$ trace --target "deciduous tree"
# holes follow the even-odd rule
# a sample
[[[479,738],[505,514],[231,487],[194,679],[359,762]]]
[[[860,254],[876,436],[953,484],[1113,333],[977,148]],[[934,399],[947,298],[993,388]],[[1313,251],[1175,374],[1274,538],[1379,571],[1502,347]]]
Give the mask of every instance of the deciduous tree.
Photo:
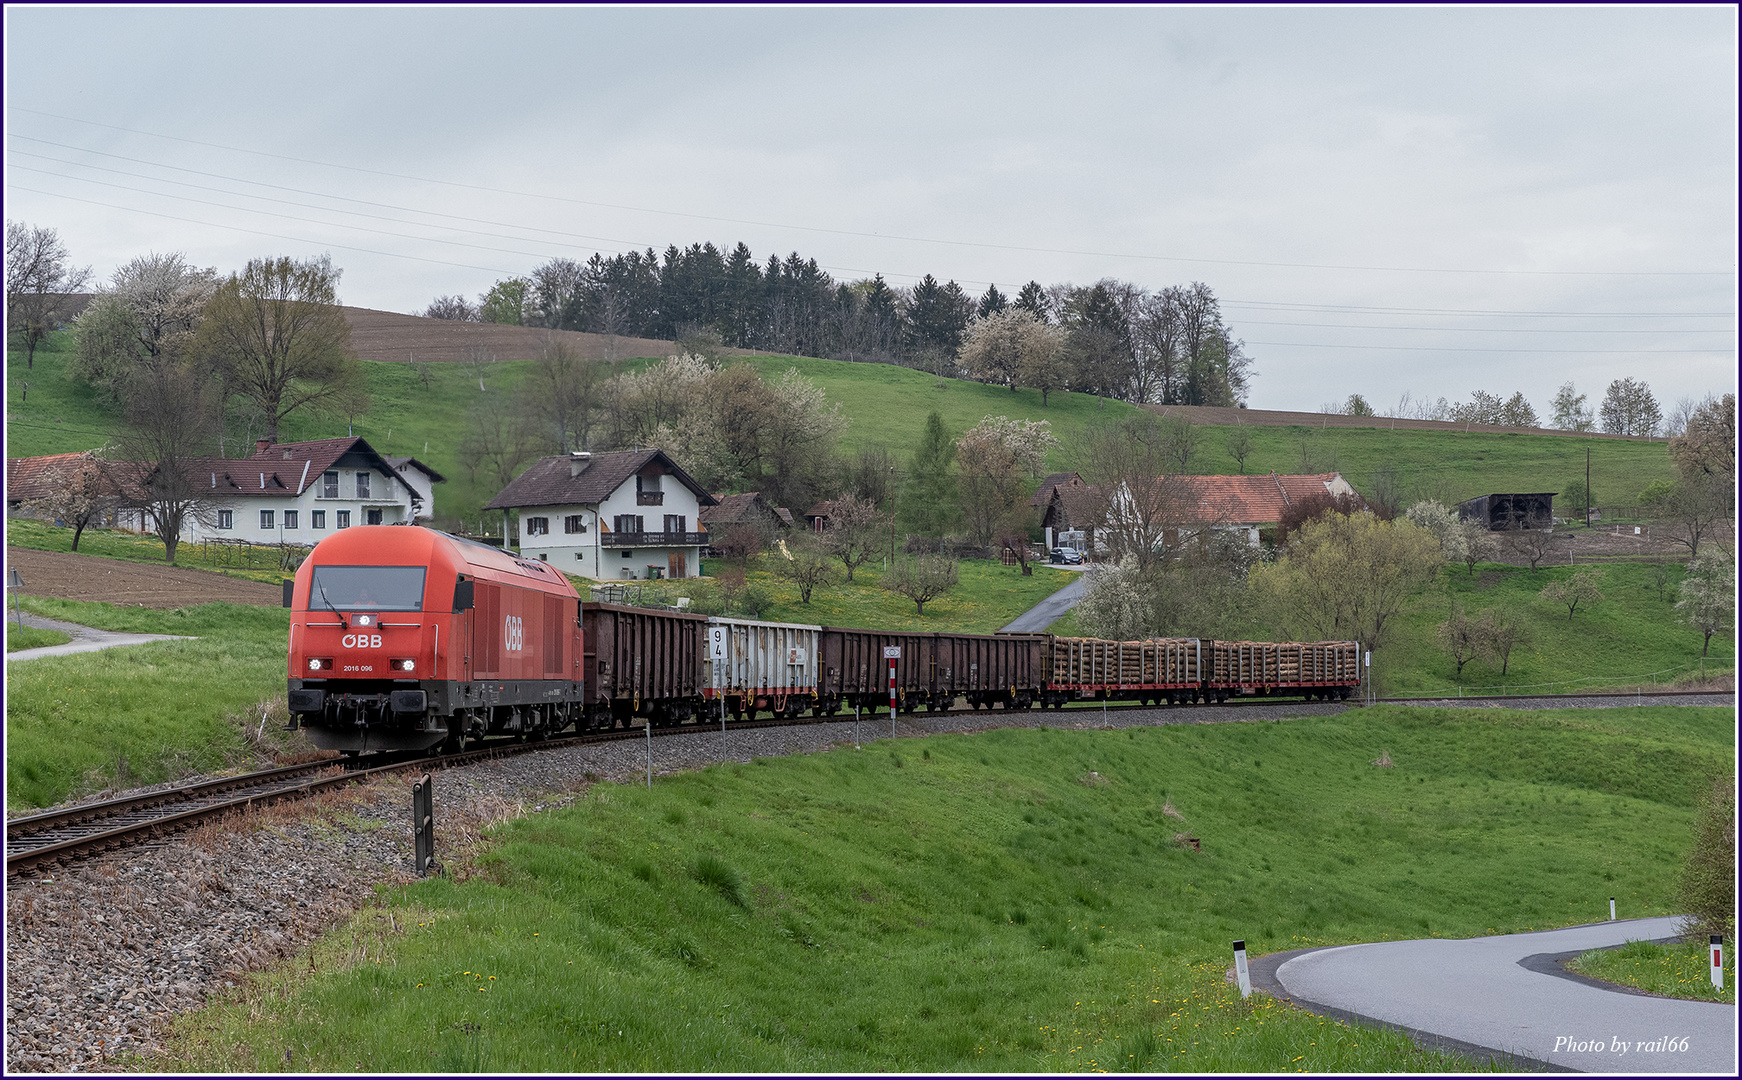
[[[179,361],[189,349],[215,287],[216,271],[191,267],[179,253],[138,257],[116,271],[108,288],[96,296],[74,323],[76,352],[72,369],[75,377],[118,395],[139,370],[155,370]]]
[[[1736,568],[1734,559],[1726,552],[1709,552],[1688,564],[1687,574],[1679,588],[1681,597],[1675,607],[1687,622],[1704,635],[1702,658],[1708,654],[1710,638],[1716,633],[1727,632],[1734,627],[1736,600]]]
[[[1580,568],[1566,578],[1549,584],[1540,591],[1539,595],[1552,602],[1567,606],[1569,611],[1569,621],[1571,621],[1578,606],[1583,603],[1587,608],[1602,601],[1605,597],[1597,585],[1603,575],[1596,566],[1586,566]]]
[[[1244,475],[1244,464],[1254,449],[1250,428],[1237,420],[1235,424],[1227,430],[1225,448],[1228,455],[1236,461],[1241,474]]]
[[[1707,477],[1734,484],[1736,478],[1737,430],[1737,405],[1735,393],[1727,393],[1720,398],[1708,396],[1691,411],[1683,433],[1670,441],[1669,450],[1678,470],[1684,478]]]
[[[1517,649],[1528,645],[1531,639],[1528,629],[1517,616],[1500,609],[1491,609],[1483,612],[1479,621],[1479,644],[1484,654],[1491,662],[1497,660],[1501,665],[1501,676],[1507,675],[1510,654]]]
[[[1576,392],[1574,384],[1570,381],[1559,386],[1551,406],[1552,426],[1558,429],[1574,431],[1587,431],[1592,429],[1594,422],[1592,411],[1586,404],[1587,396]]]
[[[298,410],[357,400],[363,379],[350,343],[350,325],[337,301],[336,288],[341,273],[327,257],[299,261],[286,256],[251,260],[242,272],[230,276],[218,287],[206,307],[195,348],[203,363],[223,378],[226,390],[242,397],[258,409],[266,425],[265,437],[277,441],[280,423]]]
[[[465,297],[458,295],[436,297],[425,310],[424,317],[453,321],[472,322],[480,321],[479,308],[470,303]]]
[[[120,504],[120,493],[114,480],[109,476],[106,463],[94,451],[81,454],[43,478],[47,491],[41,497],[25,502],[25,509],[74,530],[70,548],[76,553],[84,530]]]
[[[1481,653],[1481,636],[1478,620],[1470,618],[1461,606],[1455,606],[1448,618],[1436,626],[1434,639],[1455,665],[1455,677],[1461,680],[1463,667]]]
[[[888,536],[889,519],[872,501],[847,493],[834,500],[829,519],[829,527],[822,535],[828,551],[845,566],[847,583],[853,582],[856,568],[876,558],[883,552]]]
[[[970,537],[976,545],[988,545],[1001,534],[1020,532],[1026,537],[1026,523],[1032,511],[1027,502],[1031,493],[1030,478],[1044,468],[1045,453],[1057,444],[1048,421],[1013,420],[1002,416],[986,418],[957,441],[956,458],[960,471],[962,506]]]
[[[27,369],[33,368],[34,351],[48,333],[55,329],[76,300],[73,295],[84,289],[91,276],[90,268],[76,268],[70,262],[70,255],[55,229],[31,226],[9,220],[5,222],[6,234],[5,268],[7,332],[21,343],[26,351]]]
[[[1600,414],[1604,432],[1615,434],[1651,436],[1656,433],[1662,418],[1658,403],[1643,380],[1635,381],[1631,377],[1612,381],[1601,405]]]
[[[916,602],[916,615],[924,615],[924,604],[944,595],[958,584],[958,564],[956,560],[939,555],[926,554],[897,560],[883,577],[881,587]]]
[[[1303,526],[1281,560],[1251,569],[1254,587],[1268,602],[1284,634],[1301,640],[1354,639],[1376,649],[1385,643],[1392,620],[1409,606],[1421,589],[1436,579],[1444,560],[1433,535],[1403,519],[1382,521],[1368,514],[1331,514]]]
[[[835,573],[829,552],[816,534],[801,532],[789,538],[781,539],[772,558],[774,574],[778,579],[793,584],[799,591],[801,602],[809,604],[815,587],[832,585]]]
[[[130,480],[124,488],[130,505],[146,514],[151,527],[165,545],[167,563],[174,564],[183,528],[194,523],[211,524],[218,509],[218,496],[203,465],[213,450],[217,398],[210,382],[184,363],[172,363],[135,372],[125,390],[127,426],[117,443],[119,457],[135,464],[134,473],[144,479]]]

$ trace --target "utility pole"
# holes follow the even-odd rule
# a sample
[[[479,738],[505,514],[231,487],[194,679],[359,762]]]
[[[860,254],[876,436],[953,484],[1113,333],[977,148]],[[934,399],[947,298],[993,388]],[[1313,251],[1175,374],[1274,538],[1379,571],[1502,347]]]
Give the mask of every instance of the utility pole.
[[[1590,529],[1590,448],[1587,444],[1586,457],[1584,500],[1584,516],[1586,527]]]

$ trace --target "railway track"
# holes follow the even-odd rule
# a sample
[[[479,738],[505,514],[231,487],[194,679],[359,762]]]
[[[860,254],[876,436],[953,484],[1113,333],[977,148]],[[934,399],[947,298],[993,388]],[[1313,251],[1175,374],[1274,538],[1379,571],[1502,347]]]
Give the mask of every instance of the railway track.
[[[706,721],[669,727],[635,728],[551,737],[540,741],[501,740],[455,754],[428,756],[383,754],[365,758],[335,758],[191,784],[8,820],[6,834],[6,870],[8,878],[111,850],[147,843],[222,815],[309,795],[381,774],[412,769],[444,768],[539,750],[612,741],[700,733],[719,729]],[[727,721],[728,731],[846,721],[852,712],[826,716]],[[1566,698],[1572,695],[1493,695],[1456,698],[1380,698],[1380,703],[1496,702]],[[1058,715],[1061,710],[965,709],[901,713],[910,719],[927,715]],[[1217,708],[1283,707],[1306,704],[1292,699],[1244,698],[1221,703]],[[1734,691],[1655,691],[1651,697],[1734,699]],[[1123,712],[1133,708],[1193,711],[1190,706],[1153,706],[1140,702],[1105,702],[1107,712]],[[1581,699],[1637,699],[1638,693],[1577,694]],[[887,709],[862,713],[863,723],[874,726],[887,719]],[[1087,702],[1061,711],[1075,713],[1096,711],[1097,703]]]

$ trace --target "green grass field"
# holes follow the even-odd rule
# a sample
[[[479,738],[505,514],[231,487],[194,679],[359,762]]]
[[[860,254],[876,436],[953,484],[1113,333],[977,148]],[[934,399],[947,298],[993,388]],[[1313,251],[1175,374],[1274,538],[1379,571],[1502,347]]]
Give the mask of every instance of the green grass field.
[[[1604,600],[1588,609],[1582,604],[1569,621],[1567,609],[1537,595],[1549,583],[1566,578],[1578,568],[1559,566],[1535,570],[1498,564],[1479,564],[1473,577],[1460,565],[1442,573],[1443,593],[1424,593],[1417,608],[1402,618],[1391,645],[1375,653],[1374,669],[1382,694],[1473,692],[1565,693],[1587,688],[1664,684],[1695,677],[1701,670],[1702,635],[1680,620],[1673,607],[1684,568],[1671,564],[1661,598],[1650,564],[1617,562],[1599,566]],[[1513,652],[1503,677],[1499,663],[1478,659],[1466,664],[1460,681],[1453,663],[1433,641],[1434,626],[1446,619],[1450,603],[1460,604],[1471,617],[1489,609],[1515,614],[1530,633],[1530,642]],[[1703,670],[1709,673],[1732,672],[1735,665],[1734,641],[1728,636],[1714,636]]]
[[[246,553],[229,548],[184,542],[177,546],[177,566],[207,570],[229,576],[276,585],[295,572],[278,569],[277,549],[259,545]],[[126,561],[162,564],[166,561],[164,544],[153,535],[106,529],[86,529],[80,538],[78,554]],[[6,544],[45,551],[72,552],[72,530],[32,519],[18,518],[6,520]]]
[[[15,622],[8,622],[6,630],[6,649],[7,653],[64,644],[71,641],[70,635],[54,630],[20,626]]]
[[[254,761],[248,742],[265,702],[279,702],[284,695],[288,615],[284,610],[218,603],[164,611],[24,596],[22,606],[34,614],[113,631],[194,636],[197,640],[156,642],[69,656],[37,659],[8,668],[6,728],[7,810],[51,806],[69,797],[118,784],[149,784]],[[268,727],[284,725],[281,703]]]
[[[1706,945],[1700,941],[1661,945],[1645,941],[1631,941],[1617,949],[1591,950],[1567,962],[1567,969],[1594,978],[1647,991],[1654,994],[1685,999],[1736,1003],[1736,972],[1733,941],[1725,944],[1722,989],[1714,988],[1710,979],[1710,963]]]
[[[1246,472],[1340,471],[1360,490],[1369,491],[1381,470],[1392,470],[1405,490],[1460,500],[1496,491],[1559,491],[1584,474],[1586,449],[1592,452],[1592,487],[1602,505],[1632,504],[1641,488],[1674,475],[1663,443],[1504,434],[1253,426]],[[844,454],[880,442],[900,460],[918,443],[930,411],[937,410],[951,432],[960,433],[990,415],[1050,420],[1062,444],[1048,456],[1049,469],[1080,469],[1081,434],[1091,426],[1136,414],[1136,407],[1081,394],[1055,393],[1043,409],[1039,394],[947,379],[896,366],[761,355],[748,361],[769,377],[794,366],[824,389],[851,420],[840,445]],[[459,463],[457,448],[467,409],[480,398],[477,376],[463,365],[429,365],[427,387],[414,364],[363,363],[373,405],[352,428],[386,455],[415,456],[448,477],[436,490],[436,512],[473,521],[496,489],[487,477],[469,477]],[[34,371],[25,371],[22,350],[8,351],[7,455],[15,457],[85,450],[101,445],[118,430],[113,405],[64,375],[71,348],[70,332],[61,332],[38,350]],[[1192,472],[1212,474],[1240,471],[1225,449],[1227,428],[1207,427]],[[345,418],[294,416],[279,432],[284,442],[345,435]],[[530,361],[492,364],[484,377],[485,393],[511,393],[525,376]],[[643,358],[619,362],[626,370],[654,362]]]
[[[1708,708],[1482,712],[1381,707],[1330,718],[1104,731],[1007,730],[916,739],[706,769],[643,787],[599,785],[574,806],[505,823],[478,875],[387,890],[374,912],[178,1025],[167,1071],[834,1072],[907,1071],[1460,1071],[1470,1063],[1416,1050],[1404,1036],[1339,1025],[1262,999],[1244,1006],[1224,978],[1234,937],[1258,954],[1307,945],[1523,931],[1599,920],[1612,894],[1629,914],[1672,914],[1670,883],[1690,842],[1699,779],[1734,757],[1733,710]],[[1370,765],[1385,751],[1395,768]]]

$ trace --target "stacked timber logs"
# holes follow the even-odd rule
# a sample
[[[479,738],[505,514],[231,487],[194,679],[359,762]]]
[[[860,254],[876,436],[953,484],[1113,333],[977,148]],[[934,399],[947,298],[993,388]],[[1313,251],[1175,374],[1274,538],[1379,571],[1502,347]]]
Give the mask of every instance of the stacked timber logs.
[[[1198,684],[1203,657],[1199,640],[1186,638],[1116,641],[1102,639],[1053,637],[1050,683],[1097,687],[1179,687]]]
[[[1354,642],[1280,643],[1215,641],[1208,644],[1213,658],[1213,685],[1298,686],[1358,682],[1360,646]]]

